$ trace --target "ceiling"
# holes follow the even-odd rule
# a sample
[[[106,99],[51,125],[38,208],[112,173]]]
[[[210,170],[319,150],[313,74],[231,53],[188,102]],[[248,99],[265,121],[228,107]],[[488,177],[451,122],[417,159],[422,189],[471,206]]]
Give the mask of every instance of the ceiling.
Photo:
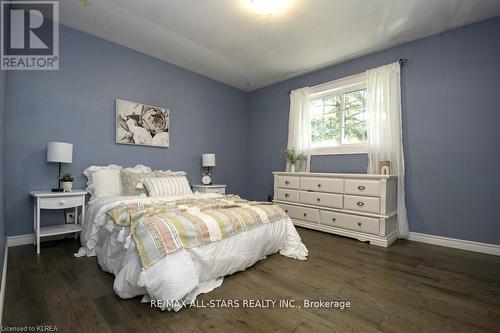
[[[500,15],[500,0],[288,0],[288,5],[280,12],[270,15],[259,14],[252,11],[248,0],[91,0],[89,5],[84,6],[77,0],[60,1],[61,12],[60,20],[63,24],[144,53],[243,90],[249,91],[336,63],[355,57],[471,23]]]

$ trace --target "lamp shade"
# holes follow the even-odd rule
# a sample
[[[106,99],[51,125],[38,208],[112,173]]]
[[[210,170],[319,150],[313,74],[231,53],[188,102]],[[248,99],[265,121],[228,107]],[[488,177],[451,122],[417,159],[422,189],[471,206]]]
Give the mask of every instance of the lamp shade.
[[[70,163],[72,163],[73,145],[69,143],[57,142],[48,142],[47,147],[47,162]]]
[[[215,155],[216,154],[210,153],[204,153],[206,154],[202,154],[202,166],[205,167],[212,167],[216,166]]]

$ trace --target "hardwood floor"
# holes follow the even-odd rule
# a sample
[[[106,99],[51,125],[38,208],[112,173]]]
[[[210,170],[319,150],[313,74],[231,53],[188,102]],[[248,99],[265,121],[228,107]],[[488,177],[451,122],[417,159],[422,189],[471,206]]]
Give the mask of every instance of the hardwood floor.
[[[298,229],[309,251],[309,261],[296,261],[277,254],[269,257],[243,272],[227,277],[220,288],[198,298],[206,302],[212,299],[295,299],[299,305],[304,299],[345,300],[352,302],[352,307],[343,310],[319,308],[186,308],[177,313],[160,311],[140,302],[140,298],[121,300],[112,291],[113,276],[101,271],[95,258],[74,258],[71,254],[78,249],[78,241],[69,239],[50,244],[43,244],[41,256],[37,257],[33,246],[10,247],[3,320],[3,326],[17,326],[56,325],[59,332],[399,332],[500,332],[500,257],[486,255],[408,241],[399,241],[389,248],[380,248],[349,239],[304,229]]]

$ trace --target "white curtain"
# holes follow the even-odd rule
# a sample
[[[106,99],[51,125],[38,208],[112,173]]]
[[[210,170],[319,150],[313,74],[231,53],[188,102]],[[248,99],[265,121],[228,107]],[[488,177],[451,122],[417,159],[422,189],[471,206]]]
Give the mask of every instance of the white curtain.
[[[309,106],[310,87],[304,87],[304,88],[293,90],[290,95],[289,131],[287,149],[295,149],[296,153],[302,153],[308,156],[306,160],[298,163],[296,166],[297,171],[303,171],[310,172],[310,160],[311,130]],[[288,161],[287,163],[287,171],[290,167]]]
[[[405,174],[402,138],[401,99],[400,66],[399,62],[366,71],[367,91],[367,110],[368,142],[368,173],[379,174],[379,162],[385,160],[390,161],[390,172],[398,176],[398,205],[397,209],[399,234],[400,238],[407,238],[409,230],[408,225],[405,201]]]

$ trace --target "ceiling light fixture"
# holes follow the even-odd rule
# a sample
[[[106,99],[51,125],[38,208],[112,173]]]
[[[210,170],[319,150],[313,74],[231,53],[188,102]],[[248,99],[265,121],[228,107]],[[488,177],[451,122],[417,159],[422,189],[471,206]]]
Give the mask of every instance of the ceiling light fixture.
[[[279,11],[284,8],[288,0],[249,0],[252,7],[255,12],[262,14],[271,15],[278,12]]]

